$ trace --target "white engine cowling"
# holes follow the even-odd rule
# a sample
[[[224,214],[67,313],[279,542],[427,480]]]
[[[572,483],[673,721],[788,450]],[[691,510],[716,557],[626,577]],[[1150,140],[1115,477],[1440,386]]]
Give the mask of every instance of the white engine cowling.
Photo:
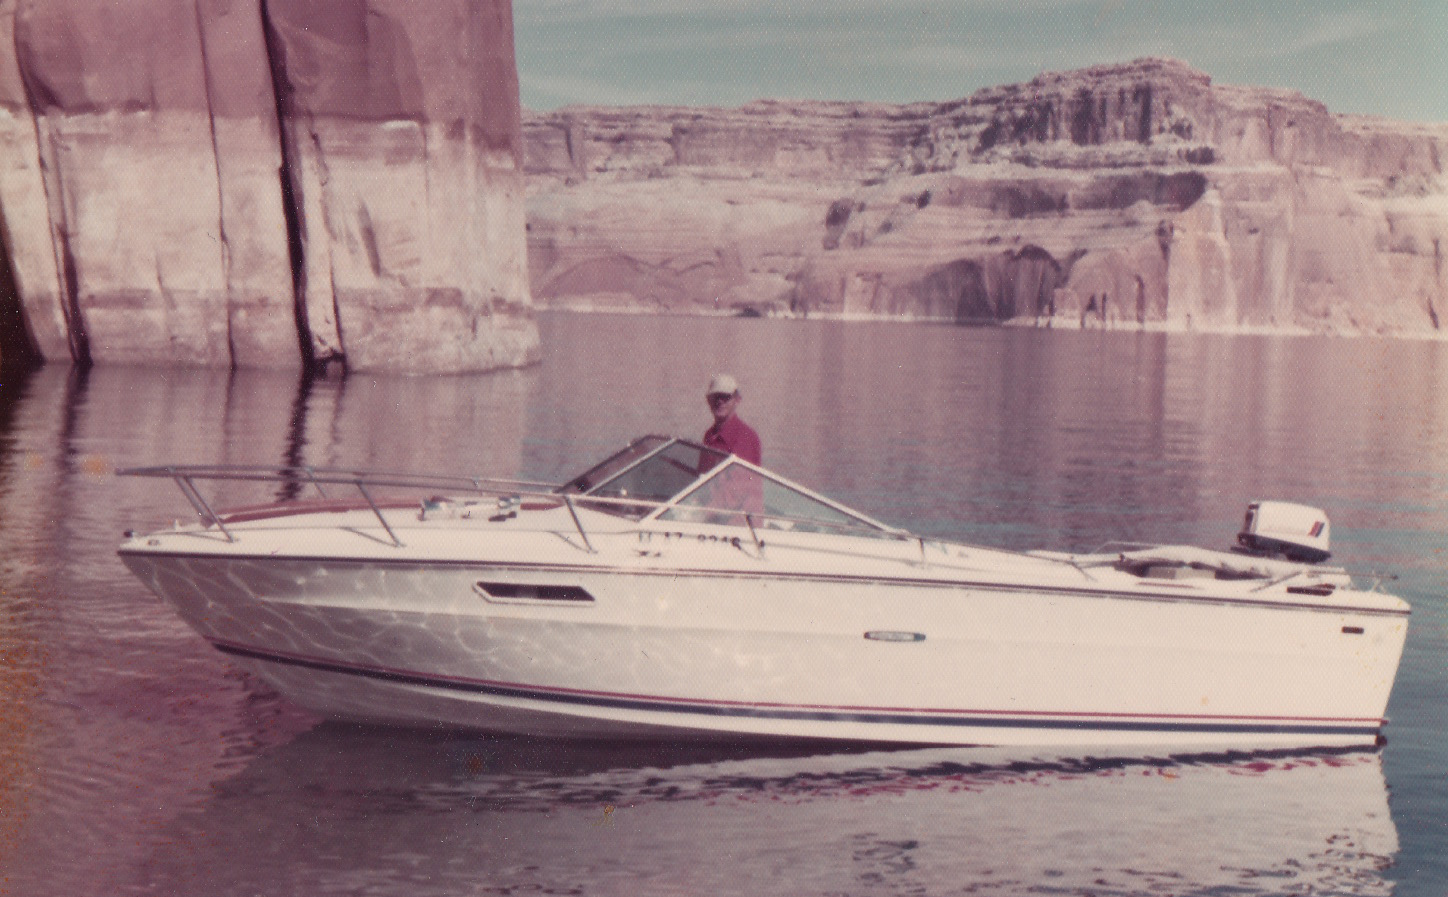
[[[1261,501],[1249,504],[1243,528],[1237,537],[1238,545],[1247,551],[1269,555],[1279,554],[1291,560],[1312,563],[1319,563],[1329,558],[1330,523],[1325,511],[1313,507],[1281,501]]]

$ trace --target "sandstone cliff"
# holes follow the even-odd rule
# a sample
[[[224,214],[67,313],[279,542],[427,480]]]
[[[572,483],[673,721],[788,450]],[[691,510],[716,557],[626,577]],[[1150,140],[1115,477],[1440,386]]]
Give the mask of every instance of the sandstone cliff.
[[[757,102],[732,110],[675,107],[573,108],[525,116],[530,265],[534,297],[558,306],[924,318],[1149,327],[1276,328],[1339,332],[1434,333],[1448,298],[1442,248],[1448,241],[1447,127],[1334,116],[1321,104],[1287,91],[1213,85],[1208,76],[1174,60],[1146,59],[1039,77],[1029,83],[986,89],[958,102],[905,105]]]
[[[521,136],[510,0],[325,0],[158,0],[120,4],[105,0],[0,0],[0,73],[0,202],[5,254],[0,270],[0,355],[101,362],[282,366],[339,360],[356,369],[461,371],[524,363],[538,351],[526,280]]]

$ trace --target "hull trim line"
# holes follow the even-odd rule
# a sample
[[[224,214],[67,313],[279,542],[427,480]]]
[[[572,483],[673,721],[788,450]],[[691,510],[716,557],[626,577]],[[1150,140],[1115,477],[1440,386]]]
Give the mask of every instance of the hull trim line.
[[[683,700],[567,690],[546,690],[523,685],[429,675],[417,672],[369,667],[295,655],[281,654],[218,640],[210,640],[215,649],[235,657],[407,685],[497,697],[623,710],[712,716],[874,724],[1118,732],[1231,733],[1354,736],[1376,736],[1386,721],[1381,719],[1257,718],[1154,716],[1143,714],[1073,714],[1038,712],[1031,715],[977,710],[929,710],[807,706]]]

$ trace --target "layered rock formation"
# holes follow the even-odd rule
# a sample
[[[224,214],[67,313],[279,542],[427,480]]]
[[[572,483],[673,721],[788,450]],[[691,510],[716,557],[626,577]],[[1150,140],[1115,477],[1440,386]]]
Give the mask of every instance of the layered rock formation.
[[[1448,128],[1339,116],[1294,92],[1213,85],[1207,76],[1173,60],[1147,59],[1040,77],[1028,83],[983,90],[960,102],[906,105],[758,102],[733,110],[670,107],[574,108],[524,117],[529,191],[529,251],[534,296],[553,305],[901,317],[1150,327],[1277,328],[1346,332],[1432,333],[1438,330],[1448,291],[1442,248],[1448,241],[1448,187],[1443,176]]]
[[[0,0],[0,37],[15,53],[0,55],[0,211],[15,302],[0,306],[0,328],[10,334],[0,351],[79,361],[274,366],[341,360],[352,368],[421,371],[477,370],[526,362],[537,352],[526,279],[519,109],[509,0],[449,0],[418,6],[405,0],[164,0],[122,4],[101,0]]]

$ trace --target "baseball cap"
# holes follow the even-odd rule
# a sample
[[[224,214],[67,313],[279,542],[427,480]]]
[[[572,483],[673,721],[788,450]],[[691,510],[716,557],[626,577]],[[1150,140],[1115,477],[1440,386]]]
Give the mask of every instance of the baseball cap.
[[[734,377],[728,374],[718,374],[713,377],[706,391],[706,395],[723,394],[733,395],[739,391],[738,384]]]

